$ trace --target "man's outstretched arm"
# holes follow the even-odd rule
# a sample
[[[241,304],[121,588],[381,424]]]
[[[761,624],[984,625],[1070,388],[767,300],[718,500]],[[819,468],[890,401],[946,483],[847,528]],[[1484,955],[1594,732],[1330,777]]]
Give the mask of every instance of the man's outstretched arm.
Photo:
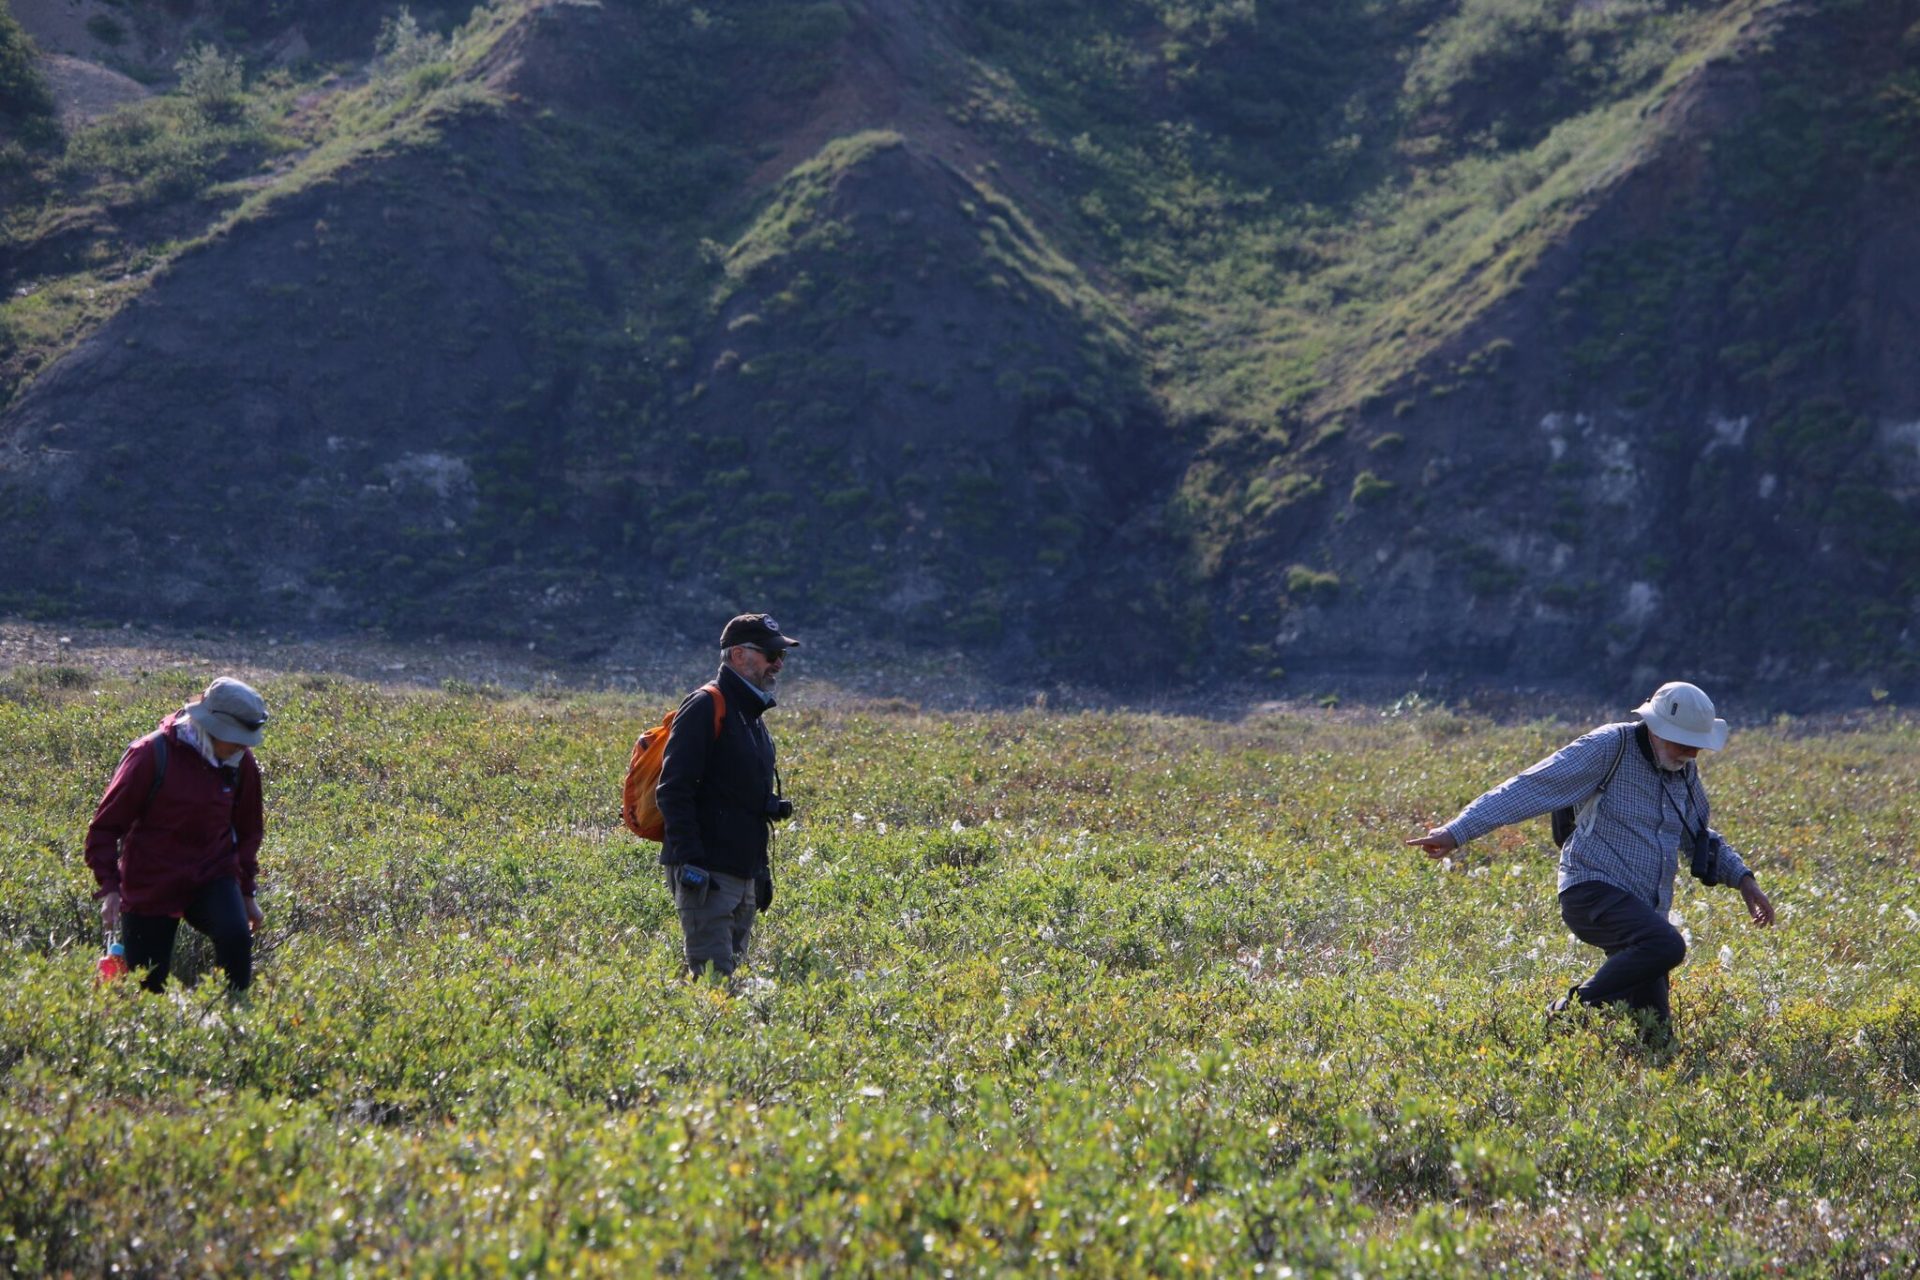
[[[1431,858],[1441,858],[1470,841],[1497,828],[1580,803],[1597,789],[1622,747],[1619,735],[1626,730],[1611,725],[1587,734],[1477,798],[1448,823],[1404,842],[1421,848]]]

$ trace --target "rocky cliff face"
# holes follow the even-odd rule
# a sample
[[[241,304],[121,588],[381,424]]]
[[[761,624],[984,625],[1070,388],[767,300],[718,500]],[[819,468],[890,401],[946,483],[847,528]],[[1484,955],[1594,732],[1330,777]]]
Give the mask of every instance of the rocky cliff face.
[[[1860,86],[1912,84],[1914,7],[1784,8],[1753,35],[1746,54],[1707,64],[1677,86],[1655,112],[1642,156],[1611,181],[1508,300],[1351,418],[1351,441],[1316,525],[1282,552],[1341,575],[1341,590],[1293,590],[1269,572],[1263,582],[1290,600],[1275,644],[1297,670],[1487,670],[1539,681],[1585,670],[1645,682],[1661,672],[1692,671],[1727,685],[1911,687],[1920,635],[1920,491],[1916,489],[1916,365],[1899,353],[1915,349],[1920,240],[1920,201],[1911,112],[1898,92],[1861,93]],[[1236,577],[1272,553],[1255,538]]]
[[[1530,33],[1524,65],[1488,55],[1479,10],[1434,1],[1351,16],[1235,10],[1197,28],[1151,4],[1030,8],[880,0],[698,11],[664,4],[498,6],[359,75],[255,89],[245,120],[281,110],[275,143],[227,143],[176,191],[90,133],[9,233],[6,367],[30,372],[1,417],[0,520],[18,553],[0,572],[0,601],[13,609],[556,638],[585,655],[664,617],[691,630],[748,598],[853,634],[969,646],[1016,672],[1050,668],[1115,680],[1226,669],[1284,680],[1514,679],[1621,686],[1662,672],[1824,690],[1904,686],[1920,657],[1920,374],[1910,356],[1920,329],[1920,14],[1911,0],[1600,9]],[[31,299],[72,298],[69,328],[44,325]],[[123,168],[79,177],[73,155],[104,155]],[[354,36],[339,13],[315,35],[344,49]],[[181,146],[227,136],[202,118]],[[1322,57],[1288,61],[1310,35]]]

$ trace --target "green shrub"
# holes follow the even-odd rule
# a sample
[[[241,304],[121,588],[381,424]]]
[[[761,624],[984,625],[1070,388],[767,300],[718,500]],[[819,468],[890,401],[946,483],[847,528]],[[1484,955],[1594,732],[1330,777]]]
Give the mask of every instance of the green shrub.
[[[1585,593],[1577,586],[1565,583],[1549,583],[1541,589],[1541,597],[1544,602],[1554,607],[1562,609],[1572,609],[1580,603]]]
[[[1342,584],[1339,576],[1336,572],[1316,570],[1296,563],[1286,570],[1286,588],[1289,596],[1310,601],[1327,601],[1337,596]]]
[[[1355,476],[1350,493],[1350,499],[1356,506],[1370,504],[1386,497],[1396,487],[1393,482],[1385,480],[1369,470],[1363,470]]]
[[[1319,495],[1324,489],[1323,481],[1309,472],[1289,472],[1276,476],[1270,472],[1256,477],[1248,485],[1244,500],[1244,510],[1249,517],[1258,517],[1272,510],[1281,509]]]
[[[447,37],[422,28],[409,6],[403,5],[395,13],[384,18],[374,44],[380,98],[391,101],[410,91],[415,94],[429,92],[447,82],[452,70],[446,64],[452,50]]]
[[[217,123],[230,121],[238,117],[244,105],[244,68],[238,55],[226,54],[211,44],[198,44],[191,47],[175,67],[179,80],[178,90],[192,109],[204,120]]]
[[[88,17],[84,25],[89,34],[102,43],[116,48],[125,42],[127,33],[125,29],[119,21],[110,15],[102,13],[96,13]]]

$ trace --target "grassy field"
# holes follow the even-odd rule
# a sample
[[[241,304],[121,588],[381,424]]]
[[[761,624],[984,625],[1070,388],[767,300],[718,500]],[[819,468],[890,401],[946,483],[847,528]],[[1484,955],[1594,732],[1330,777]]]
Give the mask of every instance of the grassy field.
[[[780,837],[777,903],[731,991],[678,981],[675,926],[648,847],[618,830],[616,793],[629,739],[665,698],[398,691],[321,676],[269,680],[263,958],[251,1004],[229,1009],[215,974],[166,999],[95,987],[82,832],[120,749],[192,690],[185,673],[112,679],[74,668],[22,668],[0,678],[0,931],[0,1270],[86,1274],[585,1275],[1910,1275],[1920,1257],[1920,923],[1915,831],[1920,722],[1892,713],[1816,734],[1788,722],[1743,730],[1708,769],[1719,825],[1754,862],[1782,915],[1771,934],[1749,930],[1732,891],[1678,891],[1693,951],[1676,978],[1677,1051],[1653,1053],[1611,1015],[1549,1031],[1543,1003],[1592,964],[1558,922],[1544,821],[1492,837],[1443,870],[1398,843],[1567,737],[1566,725],[1496,725],[1441,709],[1210,722],[1129,714],[925,714],[897,705],[810,707],[804,688],[773,716],[801,819]],[[183,957],[190,977],[210,964],[197,942]]]

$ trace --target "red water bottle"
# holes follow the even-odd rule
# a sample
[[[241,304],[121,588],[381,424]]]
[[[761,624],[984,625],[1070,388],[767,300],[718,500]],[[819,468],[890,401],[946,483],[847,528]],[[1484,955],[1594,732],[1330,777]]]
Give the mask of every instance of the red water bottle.
[[[128,970],[124,947],[117,937],[110,935],[106,952],[98,961],[96,982],[107,983],[125,974]]]

